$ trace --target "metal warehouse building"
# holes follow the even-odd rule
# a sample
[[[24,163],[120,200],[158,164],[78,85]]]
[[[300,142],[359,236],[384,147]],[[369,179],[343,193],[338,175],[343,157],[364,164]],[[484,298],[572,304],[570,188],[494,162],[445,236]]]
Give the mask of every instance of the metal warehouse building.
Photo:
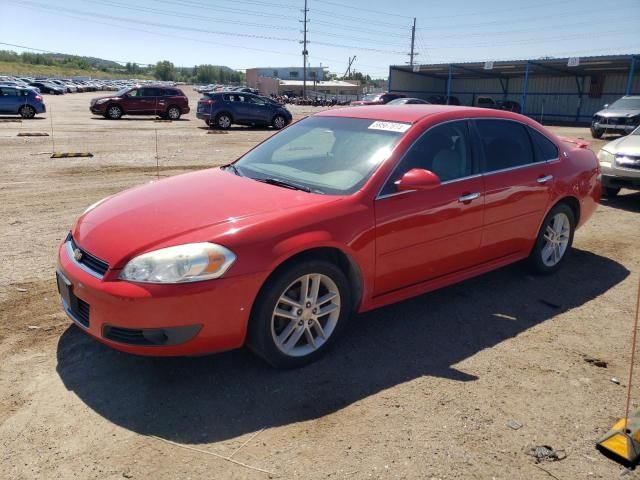
[[[491,97],[495,100],[518,101],[524,114],[544,123],[556,122],[587,123],[596,111],[625,95],[640,94],[640,54],[621,55],[465,63],[390,66],[389,91],[425,99],[433,95],[457,97],[462,105],[475,105],[477,97]]]

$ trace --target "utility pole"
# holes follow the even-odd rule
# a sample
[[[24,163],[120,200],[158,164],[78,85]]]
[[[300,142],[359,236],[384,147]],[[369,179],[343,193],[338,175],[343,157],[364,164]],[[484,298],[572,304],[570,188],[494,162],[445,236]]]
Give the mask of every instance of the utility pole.
[[[410,61],[409,63],[412,67],[414,63],[414,58],[417,54],[414,49],[415,45],[415,35],[416,21],[416,17],[414,17],[413,22],[411,40],[411,50],[409,55],[410,57]]]
[[[342,78],[344,79],[345,78],[351,74],[351,67],[356,58],[355,54],[353,57],[349,57],[349,60],[347,69],[345,72],[345,73]]]
[[[308,10],[307,5],[307,0],[305,0],[303,13],[304,17],[303,24],[304,22],[303,39],[303,49],[302,53],[303,57],[303,98],[306,98],[307,62],[308,53],[307,46],[307,32],[308,34],[307,25],[308,20],[307,17]]]

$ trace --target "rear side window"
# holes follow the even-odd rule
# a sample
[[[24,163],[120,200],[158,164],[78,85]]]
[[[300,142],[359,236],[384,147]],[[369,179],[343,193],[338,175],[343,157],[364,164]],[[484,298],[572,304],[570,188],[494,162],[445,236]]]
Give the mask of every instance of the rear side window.
[[[533,128],[529,128],[530,133],[535,147],[537,156],[539,161],[546,161],[553,160],[559,158],[558,148],[554,143],[545,136]]]
[[[534,154],[532,143],[525,126],[517,122],[504,120],[476,120],[476,124],[483,148],[485,160],[483,171],[490,172],[522,166],[534,163],[538,160]]]
[[[184,96],[182,92],[178,90],[174,89],[166,89],[168,90],[164,90],[164,95],[167,96]]]
[[[19,96],[19,94],[17,90],[13,88],[7,87],[2,87],[1,89],[0,87],[0,92],[1,96]]]

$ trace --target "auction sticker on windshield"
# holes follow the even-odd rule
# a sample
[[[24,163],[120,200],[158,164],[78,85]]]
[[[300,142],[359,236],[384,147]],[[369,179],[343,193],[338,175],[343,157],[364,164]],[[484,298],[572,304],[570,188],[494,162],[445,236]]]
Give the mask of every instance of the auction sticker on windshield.
[[[404,133],[412,126],[410,124],[393,122],[379,121],[375,121],[367,128],[370,129],[389,131]]]

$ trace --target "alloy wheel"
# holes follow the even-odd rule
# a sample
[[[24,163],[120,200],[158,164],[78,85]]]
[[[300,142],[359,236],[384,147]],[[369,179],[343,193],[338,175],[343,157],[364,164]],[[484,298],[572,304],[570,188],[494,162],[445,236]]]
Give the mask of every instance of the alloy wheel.
[[[174,107],[173,107],[168,110],[168,115],[169,119],[173,120],[177,120],[180,116],[180,111],[178,108]]]
[[[559,263],[566,251],[570,241],[571,227],[570,221],[565,213],[560,212],[552,217],[545,228],[544,238],[545,242],[541,251],[542,261],[545,266],[552,267]]]
[[[340,293],[336,284],[331,278],[325,275],[316,273],[301,276],[287,287],[279,298],[273,311],[271,322],[271,332],[274,343],[278,350],[288,356],[301,357],[308,355],[319,349],[329,338],[335,330],[341,311]]]

